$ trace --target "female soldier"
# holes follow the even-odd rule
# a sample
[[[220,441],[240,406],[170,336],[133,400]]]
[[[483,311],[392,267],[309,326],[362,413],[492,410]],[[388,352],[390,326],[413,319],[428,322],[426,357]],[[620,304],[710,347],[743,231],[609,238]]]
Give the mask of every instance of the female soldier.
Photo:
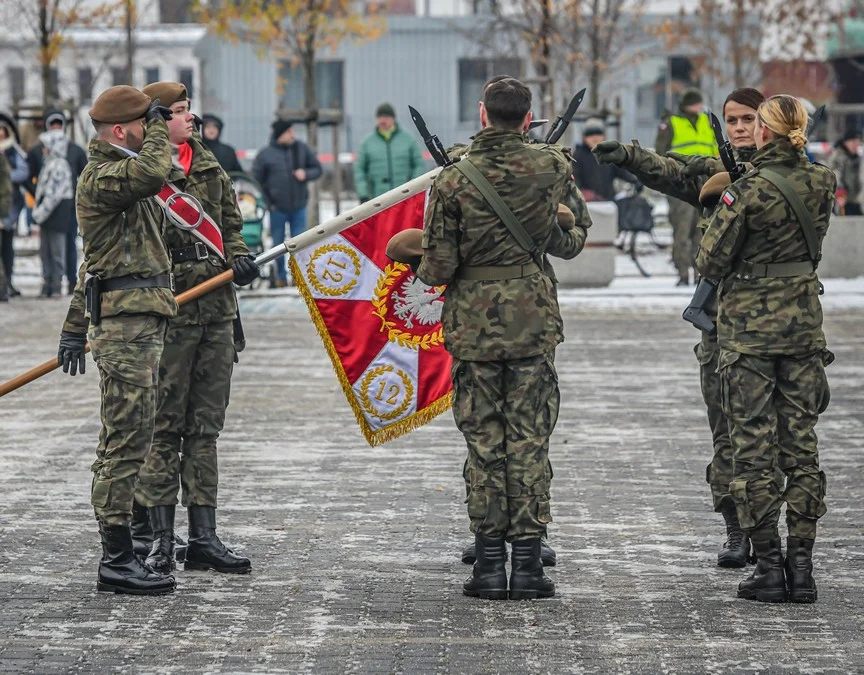
[[[700,365],[701,388],[713,437],[713,458],[706,471],[706,479],[711,488],[714,510],[723,514],[727,530],[727,539],[718,554],[718,565],[722,567],[745,567],[750,551],[749,539],[740,528],[734,504],[729,494],[729,485],[732,480],[732,448],[729,438],[727,422],[721,406],[720,381],[717,372],[719,353],[716,334],[703,331],[701,342],[694,348]],[[595,147],[594,152],[600,162],[616,164],[628,170],[647,186],[668,195],[701,208],[700,193],[710,177],[725,171],[721,161],[715,157],[671,154],[665,157],[635,145],[624,145],[617,141],[605,141]],[[766,99],[757,89],[741,88],[730,93],[724,104],[723,110],[727,133],[733,146],[737,161],[747,163],[756,151],[754,136],[757,107]],[[705,217],[709,212],[707,208],[699,227],[703,230],[706,224]],[[782,490],[782,474],[778,473],[778,484]]]
[[[704,276],[722,279],[719,289],[718,336],[721,350],[719,363],[723,408],[727,416],[734,455],[734,478],[729,488],[742,526],[751,538],[758,562],[752,576],[739,584],[738,597],[767,602],[815,602],[817,595],[812,572],[812,551],[818,518],[824,515],[825,475],[819,468],[815,424],[829,402],[829,392],[824,367],[833,360],[822,331],[821,286],[815,271],[833,207],[836,179],[830,169],[809,163],[803,151],[808,115],[802,103],[792,96],[773,96],[758,107],[755,135],[757,151],[751,159],[754,169],[724,191],[709,223],[697,254],[696,267]],[[785,567],[777,528],[781,503],[786,502],[788,535]],[[774,475],[775,445],[778,464],[787,477],[787,487],[782,493],[776,489]]]

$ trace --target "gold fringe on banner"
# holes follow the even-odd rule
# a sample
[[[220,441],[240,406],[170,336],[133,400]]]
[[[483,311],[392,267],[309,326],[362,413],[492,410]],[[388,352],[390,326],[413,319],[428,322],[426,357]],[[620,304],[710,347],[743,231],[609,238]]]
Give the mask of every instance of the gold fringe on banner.
[[[405,435],[429,422],[452,407],[452,391],[425,408],[414,413],[406,418],[375,431],[368,422],[345,372],[338,353],[330,335],[325,322],[310,291],[305,278],[293,255],[288,262],[293,280],[308,308],[314,324],[332,364],[345,395],[363,434],[370,446],[376,446]]]

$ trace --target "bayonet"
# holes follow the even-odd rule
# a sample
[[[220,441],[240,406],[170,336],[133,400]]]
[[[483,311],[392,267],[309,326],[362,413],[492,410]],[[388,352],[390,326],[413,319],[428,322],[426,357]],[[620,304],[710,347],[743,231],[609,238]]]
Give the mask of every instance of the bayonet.
[[[441,167],[445,167],[454,163],[449,157],[443,145],[437,136],[430,133],[424,119],[416,109],[409,105],[411,117],[426,146],[437,165]]]
[[[811,117],[806,131],[805,135],[809,137],[821,120],[825,112],[826,107],[823,105],[817,109]]]
[[[557,117],[555,121],[547,134],[544,142],[548,144],[555,144],[563,135],[579,108],[584,98],[586,91],[583,87],[571,100],[564,114]]]

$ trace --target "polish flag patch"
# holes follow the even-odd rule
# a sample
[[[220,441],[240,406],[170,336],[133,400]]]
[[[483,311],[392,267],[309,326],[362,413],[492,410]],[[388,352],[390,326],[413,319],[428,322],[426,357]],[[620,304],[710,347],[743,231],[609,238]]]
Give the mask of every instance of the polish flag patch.
[[[731,206],[735,202],[735,198],[728,190],[723,195],[721,199],[727,206]]]

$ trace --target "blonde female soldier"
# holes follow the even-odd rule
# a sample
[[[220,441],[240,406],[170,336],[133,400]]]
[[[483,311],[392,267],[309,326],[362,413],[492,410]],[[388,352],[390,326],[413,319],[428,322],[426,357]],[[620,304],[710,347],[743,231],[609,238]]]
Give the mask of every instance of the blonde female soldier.
[[[739,585],[738,597],[765,602],[816,602],[817,594],[812,571],[812,553],[817,521],[825,512],[826,477],[819,467],[815,426],[830,397],[824,367],[833,360],[822,329],[821,286],[815,271],[833,207],[836,178],[828,168],[810,163],[803,152],[808,116],[804,106],[795,97],[780,95],[768,99],[758,107],[755,139],[757,151],[751,159],[754,169],[723,191],[698,250],[696,265],[702,276],[723,279],[719,288],[718,337],[721,350],[718,369],[734,455],[733,479],[730,489],[742,528],[749,534],[758,561],[753,574]],[[785,565],[778,530],[780,507],[786,502],[788,535]],[[773,473],[775,447],[778,465],[787,477],[785,491],[778,491]]]

